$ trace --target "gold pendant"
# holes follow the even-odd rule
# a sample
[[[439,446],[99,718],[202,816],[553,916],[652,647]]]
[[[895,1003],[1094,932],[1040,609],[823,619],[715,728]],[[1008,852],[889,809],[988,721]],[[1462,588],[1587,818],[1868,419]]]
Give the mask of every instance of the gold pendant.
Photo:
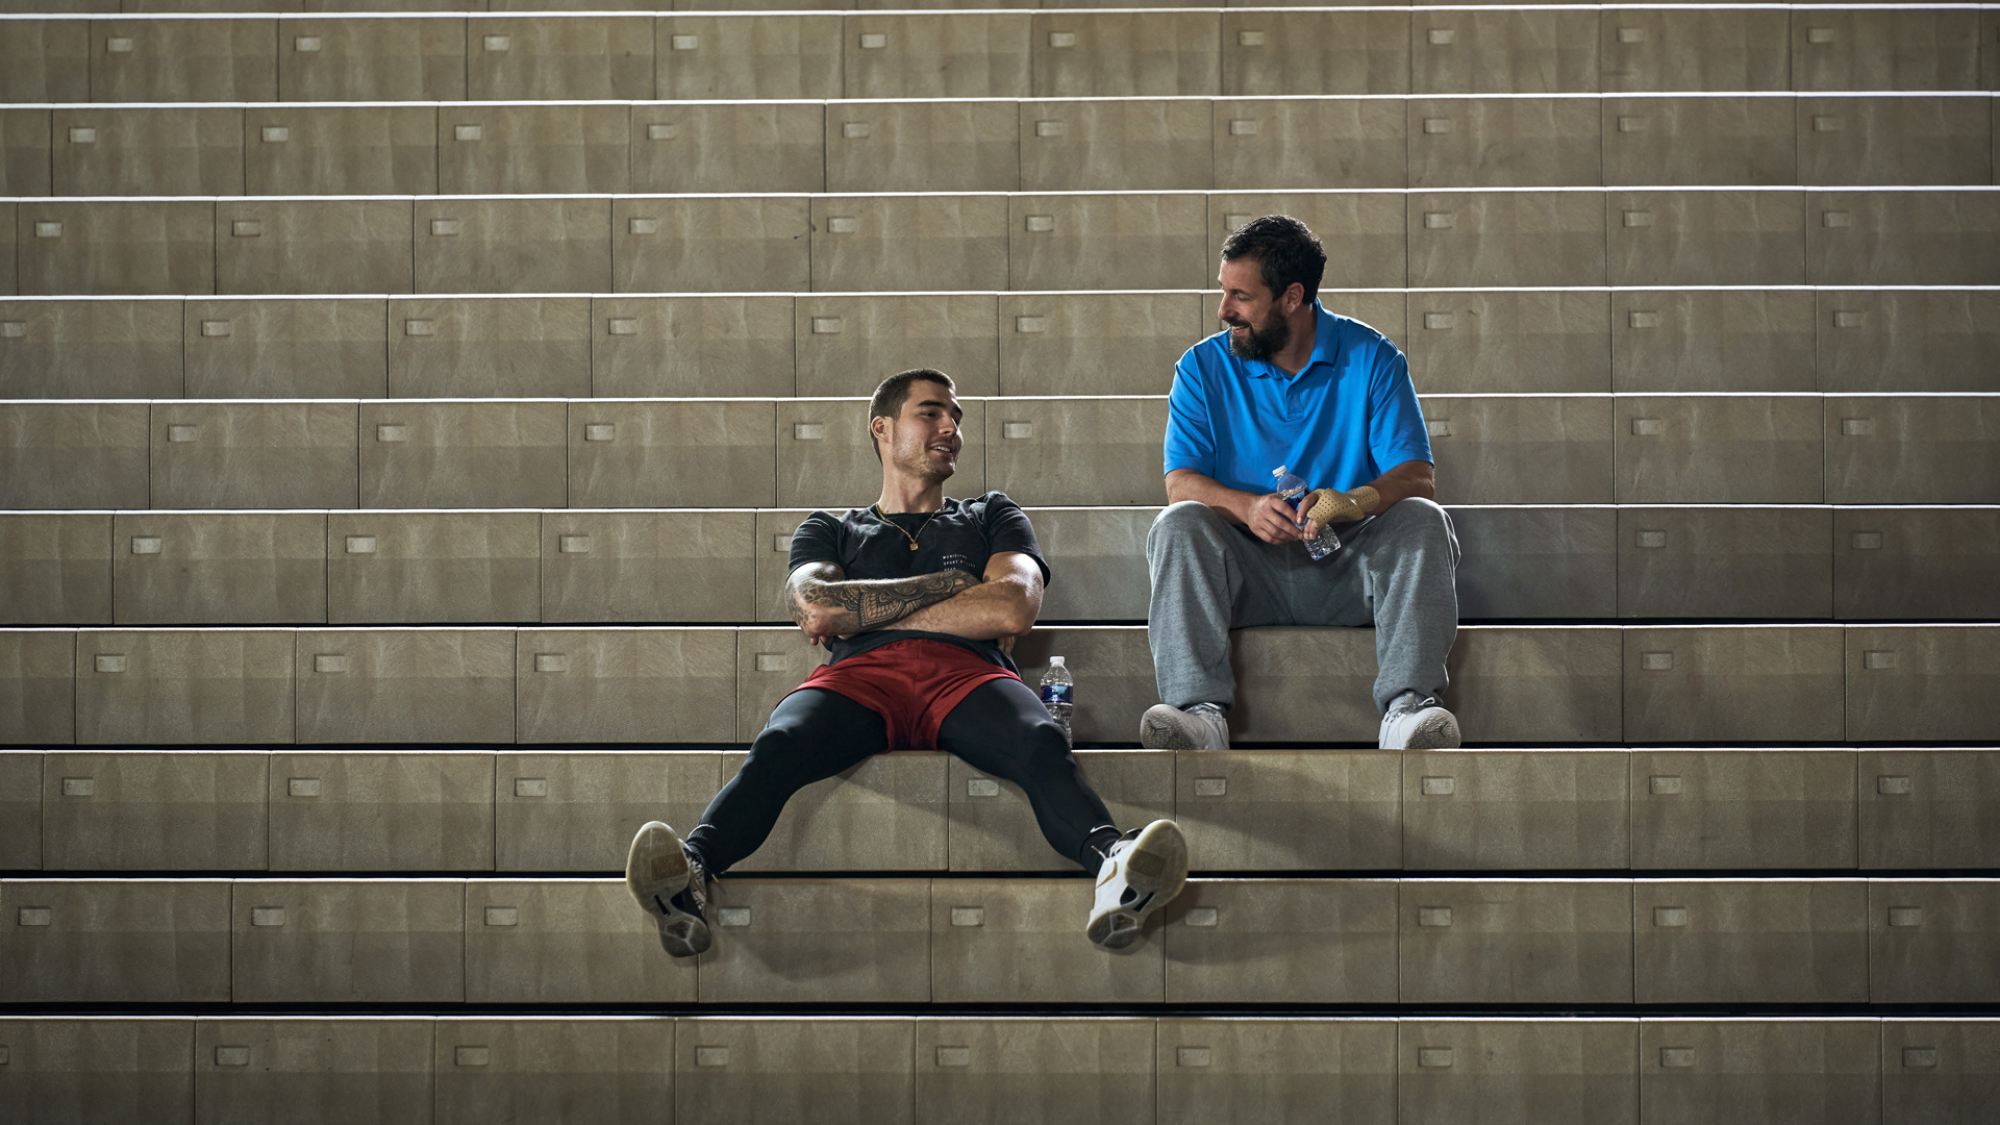
[[[910,543],[909,550],[912,552],[918,551],[919,547],[917,543],[913,541]]]

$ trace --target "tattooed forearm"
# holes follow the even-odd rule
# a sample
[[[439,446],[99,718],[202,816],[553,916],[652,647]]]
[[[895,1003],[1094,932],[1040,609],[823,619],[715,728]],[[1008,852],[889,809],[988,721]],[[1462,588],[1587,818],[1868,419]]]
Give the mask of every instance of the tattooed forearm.
[[[791,578],[793,618],[796,624],[812,633],[844,636],[888,626],[917,611],[943,601],[980,583],[980,577],[955,569],[904,579],[833,581],[803,570]]]
[[[978,584],[977,578],[962,571],[949,570],[907,579],[839,583],[809,588],[808,595],[820,605],[853,613],[860,631],[866,631],[893,623],[920,609],[944,600],[965,589]]]

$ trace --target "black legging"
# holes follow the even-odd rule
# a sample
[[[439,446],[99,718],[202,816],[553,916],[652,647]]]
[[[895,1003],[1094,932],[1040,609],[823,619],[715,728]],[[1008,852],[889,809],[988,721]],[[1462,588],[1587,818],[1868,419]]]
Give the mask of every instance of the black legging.
[[[840,773],[885,749],[886,722],[869,708],[827,689],[805,688],[784,698],[754,742],[739,772],[713,799],[687,840],[711,874],[720,874],[761,847],[790,797],[802,787]],[[1025,790],[1044,836],[1056,851],[1094,873],[1117,831],[1102,800],[1082,780],[1061,729],[1051,719],[1036,693],[1017,679],[994,679],[978,686],[948,714],[939,731],[938,746],[983,772],[1012,782]]]

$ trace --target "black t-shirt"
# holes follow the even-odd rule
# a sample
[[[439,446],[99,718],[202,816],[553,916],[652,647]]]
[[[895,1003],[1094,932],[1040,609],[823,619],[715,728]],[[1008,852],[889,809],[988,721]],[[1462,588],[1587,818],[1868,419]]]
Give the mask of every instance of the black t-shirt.
[[[893,514],[879,517],[872,508],[854,509],[839,517],[816,510],[796,529],[790,545],[790,569],[810,563],[831,562],[841,567],[847,579],[884,579],[912,577],[956,568],[982,578],[991,554],[1019,551],[1035,559],[1046,583],[1051,573],[1041,553],[1030,521],[1018,505],[998,490],[972,500],[946,499],[939,513]],[[1019,672],[994,642],[925,631],[882,629],[828,642],[832,662],[900,640],[925,639],[942,641],[970,649],[991,663]],[[909,536],[917,536],[918,550],[911,551]]]

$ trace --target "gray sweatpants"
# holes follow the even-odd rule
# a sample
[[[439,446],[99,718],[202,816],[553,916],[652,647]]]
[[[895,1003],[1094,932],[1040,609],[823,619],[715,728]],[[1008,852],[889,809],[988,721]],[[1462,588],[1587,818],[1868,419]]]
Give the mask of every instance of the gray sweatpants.
[[[1441,697],[1448,681],[1446,661],[1457,627],[1455,569],[1460,552],[1448,515],[1432,501],[1404,499],[1353,530],[1342,529],[1343,549],[1323,561],[1313,562],[1302,543],[1269,545],[1200,502],[1176,502],[1162,511],[1148,533],[1147,550],[1151,580],[1149,631],[1160,701],[1182,709],[1204,701],[1233,706],[1236,686],[1230,663],[1230,628],[1268,625],[1375,626],[1378,668],[1373,697],[1379,711],[1406,689]]]

